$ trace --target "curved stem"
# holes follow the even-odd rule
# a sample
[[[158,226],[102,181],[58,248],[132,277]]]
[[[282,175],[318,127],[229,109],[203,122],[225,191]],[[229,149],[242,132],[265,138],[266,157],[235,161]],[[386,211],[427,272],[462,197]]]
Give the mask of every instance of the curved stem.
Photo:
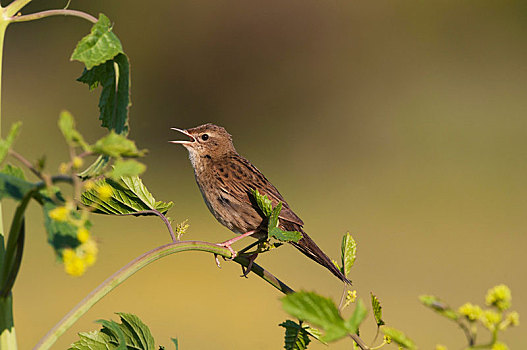
[[[228,249],[211,243],[198,241],[182,241],[180,242],[172,243],[158,247],[140,256],[129,263],[115,273],[103,282],[79,303],[51,330],[44,336],[34,349],[49,349],[62,334],[96,303],[103,297],[123,282],[129,277],[144,267],[161,258],[168,255],[185,251],[202,251],[220,255],[226,258],[231,258],[232,254]],[[251,270],[279,290],[285,293],[289,293],[293,290],[287,286],[271,274],[254,263]],[[249,263],[247,259],[238,257],[234,261],[245,266]]]
[[[120,216],[135,216],[143,214],[153,214],[159,216],[165,224],[168,230],[172,240],[173,243],[177,242],[177,240],[175,234],[171,225],[167,217],[157,210],[153,209],[152,210],[136,211],[138,212],[124,214],[120,214]]]
[[[13,0],[5,9],[5,14],[7,17],[11,17],[18,13],[21,9],[31,2],[33,0]]]
[[[21,22],[30,21],[47,17],[56,16],[73,16],[77,17],[82,18],[92,23],[97,23],[98,19],[91,15],[81,11],[66,9],[57,9],[51,10],[43,11],[26,15],[16,16],[9,19],[10,22]]]

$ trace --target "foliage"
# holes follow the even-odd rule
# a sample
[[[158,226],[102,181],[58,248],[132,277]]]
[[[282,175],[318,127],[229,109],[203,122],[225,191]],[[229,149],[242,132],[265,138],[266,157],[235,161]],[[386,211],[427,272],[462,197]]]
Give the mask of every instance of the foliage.
[[[99,320],[96,322],[102,324],[102,329],[98,331],[85,332],[79,333],[79,340],[74,343],[70,346],[69,350],[105,350],[109,349],[120,350],[132,349],[153,350],[157,349],[155,345],[155,341],[148,327],[136,315],[125,313],[118,313],[121,323],[110,320]],[[178,349],[178,344],[177,339],[172,339],[176,350]]]
[[[282,203],[280,201],[274,209],[271,201],[267,195],[261,195],[256,188],[253,192],[254,197],[258,206],[262,211],[268,220],[268,234],[269,238],[275,238],[281,242],[293,242],[297,243],[302,237],[302,233],[297,231],[286,231],[279,228],[279,215],[281,211],[282,207]]]
[[[420,301],[426,306],[438,314],[454,322],[463,330],[466,337],[469,348],[503,349],[507,349],[506,344],[499,341],[500,333],[511,327],[519,326],[519,313],[515,311],[507,311],[511,308],[512,295],[508,286],[501,284],[488,290],[485,297],[485,303],[489,308],[484,308],[478,305],[467,302],[460,306],[455,310],[451,308],[437,297],[430,295],[424,295],[420,296]],[[489,343],[476,344],[476,338],[478,331],[478,325],[486,329],[491,334],[491,339]]]

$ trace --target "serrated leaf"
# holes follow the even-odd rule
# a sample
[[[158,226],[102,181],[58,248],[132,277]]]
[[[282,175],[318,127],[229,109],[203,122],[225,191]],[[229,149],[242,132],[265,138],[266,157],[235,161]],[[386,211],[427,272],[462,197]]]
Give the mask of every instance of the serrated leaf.
[[[119,182],[108,179],[102,179],[95,182],[94,188],[86,191],[81,195],[81,200],[84,205],[94,208],[95,212],[113,215],[132,214],[141,211],[150,210],[154,209],[159,211],[164,214],[173,206],[173,202],[166,202],[156,201],[146,187],[138,177],[122,177]],[[112,196],[108,199],[102,199],[97,190],[98,187],[108,185],[112,187]]]
[[[146,166],[138,161],[130,159],[131,160],[123,160],[119,159],[114,163],[114,167],[110,174],[110,175],[114,180],[118,180],[122,177],[138,176],[146,170]]]
[[[97,22],[93,25],[90,33],[79,41],[71,57],[71,60],[77,60],[85,64],[86,68],[90,69],[95,66],[99,65],[113,58],[119,53],[123,53],[123,49],[121,43],[117,37],[112,31],[111,23],[108,17],[101,13]]]
[[[367,312],[367,310],[364,304],[361,299],[359,299],[356,304],[356,306],[354,312],[350,318],[345,321],[345,325],[348,330],[349,333],[357,333],[358,330],[360,325],[366,316]]]
[[[382,307],[379,300],[378,299],[373,293],[369,293],[371,294],[371,299],[372,309],[376,323],[378,327],[384,325],[385,323],[382,319]]]
[[[116,313],[120,316],[122,324],[121,323],[120,327],[126,335],[127,341],[127,345],[131,345],[136,347],[140,349],[151,350],[155,350],[155,342],[153,337],[149,329],[136,315],[124,313]]]
[[[98,331],[93,331],[89,332],[82,332],[78,334],[80,339],[74,343],[70,345],[69,350],[108,350],[109,347],[106,345],[110,344],[110,337],[107,335]]]
[[[95,321],[103,325],[101,332],[109,336],[111,340],[110,339],[110,344],[114,345],[112,348],[116,350],[127,350],[127,345],[124,333],[119,324],[114,321],[102,320],[103,319]]]
[[[426,306],[430,308],[437,313],[452,320],[458,320],[460,316],[457,312],[444,302],[438,298],[432,295],[423,295],[419,297],[419,298],[422,303]]]
[[[282,207],[282,203],[280,202],[279,202],[276,207],[273,208],[270,217],[269,215],[268,225],[268,229],[278,228],[277,227],[279,223],[279,215],[281,211]]]
[[[131,103],[130,98],[130,73],[129,62],[127,56],[121,53],[114,58],[89,70],[85,69],[82,74],[77,80],[88,85],[91,91],[101,84],[102,89],[98,104],[100,112],[99,118],[102,122],[102,126],[114,131],[118,134],[128,135],[128,114]]]
[[[394,342],[399,345],[403,348],[412,350],[417,349],[415,343],[402,332],[396,329],[391,327],[383,326],[381,329],[384,334],[385,335],[389,336],[392,340]]]
[[[282,298],[282,305],[285,311],[297,318],[321,327],[326,334],[321,339],[328,342],[345,337],[348,332],[343,319],[340,315],[335,303],[330,299],[324,297],[312,292],[297,292],[288,295]]]
[[[110,133],[97,141],[93,147],[93,152],[100,154],[118,158],[119,157],[137,157],[141,156],[145,154],[145,150],[139,151],[137,148],[134,141],[128,139],[124,136],[111,131]]]
[[[302,233],[297,231],[284,231],[277,227],[272,227],[274,228],[269,229],[268,234],[269,237],[272,237],[277,239],[282,242],[293,242],[298,243],[298,242],[302,237]]]
[[[266,217],[270,217],[272,215],[273,211],[272,203],[270,199],[269,199],[267,195],[261,195],[258,190],[259,189],[255,189],[253,192],[256,202],[258,206]]]
[[[1,173],[8,175],[13,176],[22,180],[26,180],[25,174],[21,168],[16,166],[9,163],[7,163],[2,169],[0,172]]]
[[[341,260],[342,264],[341,271],[347,277],[355,261],[356,257],[356,252],[357,246],[355,241],[349,232],[343,236],[341,247]]]
[[[278,325],[285,328],[284,347],[287,350],[305,350],[310,342],[309,336],[305,329],[299,324],[290,320],[288,320]]]
[[[82,147],[85,151],[89,150],[89,147],[82,136],[75,128],[75,122],[73,117],[70,112],[66,111],[62,111],[60,115],[58,124],[61,131],[68,144],[73,147],[78,146]]]
[[[7,156],[9,150],[12,146],[14,142],[20,131],[20,129],[22,124],[21,122],[17,122],[13,124],[12,124],[11,128],[6,138],[4,139],[0,139],[0,163],[4,161],[4,160]]]

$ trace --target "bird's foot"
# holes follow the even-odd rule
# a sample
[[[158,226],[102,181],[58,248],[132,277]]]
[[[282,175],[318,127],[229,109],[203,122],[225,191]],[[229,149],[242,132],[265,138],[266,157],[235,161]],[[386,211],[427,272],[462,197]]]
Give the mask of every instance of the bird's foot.
[[[231,253],[231,257],[229,258],[225,258],[224,256],[224,260],[228,260],[232,261],[237,256],[237,252],[231,247],[231,245],[230,241],[225,241],[227,242],[220,243],[216,245],[227,248],[230,252]]]
[[[242,275],[239,277],[243,277],[248,278],[247,275],[251,272],[253,264],[256,259],[258,255],[258,253],[254,253],[256,254],[253,254],[248,257],[249,263],[246,269],[243,265],[242,268]]]

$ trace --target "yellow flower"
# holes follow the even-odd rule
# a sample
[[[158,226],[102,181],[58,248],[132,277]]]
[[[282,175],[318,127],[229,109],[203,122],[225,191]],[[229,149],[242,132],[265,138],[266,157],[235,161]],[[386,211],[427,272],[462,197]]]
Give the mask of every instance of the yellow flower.
[[[470,303],[466,303],[464,304],[458,308],[458,312],[462,314],[464,316],[470,321],[474,321],[480,318],[482,314],[482,310],[478,305],[474,305]]]
[[[435,350],[447,350],[447,347],[443,345],[438,344],[438,346],[437,344]]]
[[[480,319],[485,327],[490,330],[493,331],[498,323],[501,321],[501,314],[500,314],[493,310],[485,310],[480,318]]]
[[[74,157],[72,162],[73,168],[78,169],[83,166],[83,159],[77,156],[75,157]]]
[[[390,336],[384,335],[384,339],[383,337],[384,342],[386,342],[386,344],[390,344],[392,342],[392,338]]]
[[[77,231],[77,239],[82,243],[83,243],[87,242],[90,237],[90,233],[89,230],[84,227],[79,227]]]
[[[111,186],[107,184],[101,184],[103,185],[99,185],[96,190],[101,200],[105,201],[111,198],[112,194],[113,194],[113,190]]]
[[[506,317],[506,321],[511,325],[514,326],[518,326],[519,324],[519,313],[515,311],[508,313]]]
[[[92,180],[86,180],[88,181],[84,182],[84,186],[85,190],[89,191],[90,190],[94,188],[95,188],[95,182]]]
[[[76,276],[77,277],[83,275],[86,269],[86,265],[82,258],[78,256],[76,252],[72,249],[68,248],[63,251],[63,256],[64,268],[67,273],[72,276]]]
[[[79,250],[81,250],[83,259],[87,266],[91,266],[96,262],[98,251],[98,249],[95,241],[91,239],[89,239],[83,244],[79,247]]]
[[[69,168],[67,164],[65,163],[61,163],[59,166],[59,173],[62,174],[66,174],[68,172]]]
[[[488,290],[486,297],[486,304],[490,306],[495,306],[501,311],[508,309],[511,305],[511,292],[508,286],[502,284],[492,288]]]
[[[66,221],[68,220],[69,212],[70,210],[64,206],[60,206],[55,208],[50,211],[49,212],[49,217],[54,220],[57,221]]]
[[[497,342],[492,346],[492,350],[509,350],[508,346],[505,343]]]

